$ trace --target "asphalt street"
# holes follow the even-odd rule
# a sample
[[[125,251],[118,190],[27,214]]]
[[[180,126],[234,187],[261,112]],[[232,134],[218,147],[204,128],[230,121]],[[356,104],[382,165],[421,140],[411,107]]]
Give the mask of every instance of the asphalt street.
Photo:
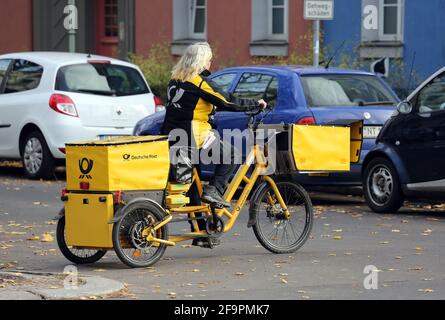
[[[380,215],[371,212],[360,197],[317,193],[311,193],[315,208],[316,218],[311,238],[299,251],[291,255],[274,255],[262,248],[251,230],[246,228],[247,210],[243,211],[233,231],[222,237],[222,245],[212,250],[193,247],[186,243],[168,249],[163,259],[152,268],[130,269],[121,263],[113,252],[109,252],[101,261],[93,265],[78,267],[81,274],[99,276],[117,280],[126,284],[128,291],[116,299],[268,299],[445,299],[445,205],[409,204],[396,214]],[[61,273],[69,263],[58,250],[55,240],[55,225],[50,221],[62,207],[59,197],[60,190],[65,184],[63,173],[58,174],[58,181],[29,181],[24,178],[20,168],[0,164],[0,269]],[[377,289],[364,288],[365,266],[377,267]],[[181,225],[181,229],[187,229],[189,225]]]

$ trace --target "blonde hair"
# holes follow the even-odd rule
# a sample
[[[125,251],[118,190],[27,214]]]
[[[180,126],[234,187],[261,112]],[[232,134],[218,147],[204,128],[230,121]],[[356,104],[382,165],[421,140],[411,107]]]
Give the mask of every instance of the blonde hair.
[[[172,79],[182,81],[188,81],[192,79],[202,72],[206,68],[207,64],[211,61],[213,56],[212,51],[210,45],[206,42],[199,42],[191,45],[187,47],[184,54],[179,61],[175,66],[172,71]]]

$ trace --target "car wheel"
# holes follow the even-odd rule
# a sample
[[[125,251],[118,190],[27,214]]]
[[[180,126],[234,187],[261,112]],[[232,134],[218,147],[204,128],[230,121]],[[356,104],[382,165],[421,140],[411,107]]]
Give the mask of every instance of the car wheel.
[[[27,135],[23,141],[21,145],[21,150],[23,166],[26,174],[29,178],[34,179],[49,179],[54,176],[55,160],[51,153],[43,136],[40,132],[36,131]]]
[[[367,204],[375,213],[390,213],[397,212],[403,204],[404,198],[397,172],[394,166],[388,159],[382,158],[376,158],[369,163],[365,169],[363,183],[364,194]]]

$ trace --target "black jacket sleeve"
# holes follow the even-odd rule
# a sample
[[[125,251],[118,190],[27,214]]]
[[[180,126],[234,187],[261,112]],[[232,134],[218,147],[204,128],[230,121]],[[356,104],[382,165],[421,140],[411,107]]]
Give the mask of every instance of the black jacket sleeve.
[[[225,92],[219,88],[217,84],[210,79],[206,77],[202,77],[202,81],[199,86],[199,94],[203,99],[216,106],[217,110],[222,111],[240,112],[247,111],[254,109],[258,106],[257,100],[253,99],[241,99],[236,97],[232,94]]]

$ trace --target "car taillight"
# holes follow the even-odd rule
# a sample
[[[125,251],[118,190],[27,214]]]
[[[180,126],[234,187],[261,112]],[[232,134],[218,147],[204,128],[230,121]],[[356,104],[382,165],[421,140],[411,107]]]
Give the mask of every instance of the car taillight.
[[[165,108],[164,104],[162,100],[156,96],[154,96],[155,110],[155,112],[160,112],[165,110]]]
[[[315,118],[313,117],[304,117],[300,119],[297,123],[299,125],[315,125],[316,123]]]
[[[50,98],[49,102],[49,106],[55,111],[62,114],[74,117],[78,117],[77,109],[76,108],[74,103],[71,98],[65,95],[59,94],[53,94]]]

